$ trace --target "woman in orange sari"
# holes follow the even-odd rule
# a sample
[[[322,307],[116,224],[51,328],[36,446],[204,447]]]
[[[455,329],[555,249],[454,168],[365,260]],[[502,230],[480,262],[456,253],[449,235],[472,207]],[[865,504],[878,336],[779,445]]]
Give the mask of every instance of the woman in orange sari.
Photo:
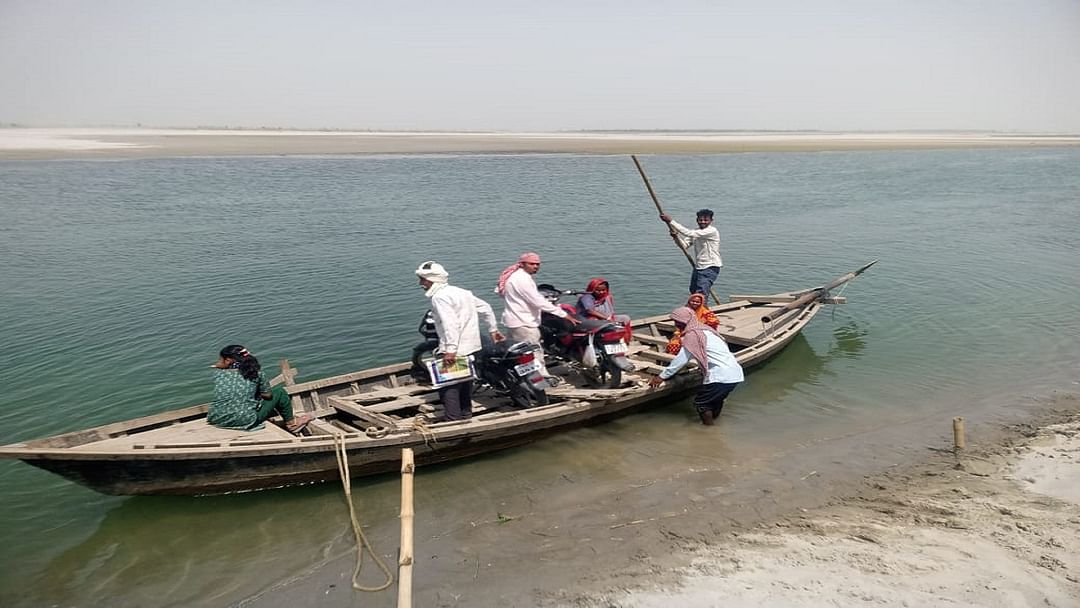
[[[719,320],[715,314],[707,307],[705,295],[699,292],[691,295],[685,305],[692,310],[699,321],[715,330],[719,327]],[[676,355],[681,348],[681,332],[677,330],[666,346],[666,353]]]

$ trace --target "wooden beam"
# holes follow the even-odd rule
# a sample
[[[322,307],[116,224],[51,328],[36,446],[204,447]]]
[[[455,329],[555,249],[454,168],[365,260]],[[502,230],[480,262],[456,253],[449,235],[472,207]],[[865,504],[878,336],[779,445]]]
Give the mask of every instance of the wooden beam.
[[[331,396],[327,398],[335,408],[371,425],[385,427],[392,430],[398,428],[397,420],[387,415],[371,411],[364,406],[361,406],[335,396]]]
[[[292,386],[295,382],[295,377],[298,372],[290,366],[288,360],[283,358],[279,362],[281,373],[274,377],[270,381],[270,386],[275,386],[284,383],[286,387]]]

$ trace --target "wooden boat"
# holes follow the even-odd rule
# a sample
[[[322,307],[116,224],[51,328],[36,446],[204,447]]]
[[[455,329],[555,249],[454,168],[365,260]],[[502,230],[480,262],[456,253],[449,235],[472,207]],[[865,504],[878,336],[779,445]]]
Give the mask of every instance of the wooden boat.
[[[18,459],[109,495],[200,495],[245,491],[327,481],[339,478],[336,444],[344,445],[352,477],[394,471],[400,467],[401,448],[413,448],[418,464],[443,462],[528,443],[559,431],[616,417],[660,400],[669,400],[696,387],[701,380],[692,363],[658,389],[649,388],[646,382],[673,358],[664,348],[675,328],[667,314],[634,320],[629,355],[637,370],[624,375],[621,388],[592,388],[582,373],[563,364],[550,367],[567,381],[549,391],[550,404],[524,409],[513,407],[506,398],[478,391],[474,398],[474,417],[467,421],[442,421],[436,392],[430,386],[417,383],[410,374],[410,363],[402,363],[306,382],[295,382],[296,371],[283,359],[281,373],[274,381],[284,383],[297,412],[312,412],[317,417],[299,437],[270,422],[260,431],[223,430],[206,423],[207,403],[42,439],[0,446],[0,457]],[[767,295],[734,295],[730,302],[712,307],[721,321],[720,331],[745,369],[761,363],[789,344],[825,304],[840,304],[846,301],[829,293],[872,266],[873,262],[824,286],[808,290]]]

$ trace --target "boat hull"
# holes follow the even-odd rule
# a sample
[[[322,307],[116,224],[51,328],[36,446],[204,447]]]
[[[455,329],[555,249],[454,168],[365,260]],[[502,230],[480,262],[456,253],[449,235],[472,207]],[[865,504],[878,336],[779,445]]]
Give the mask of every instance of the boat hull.
[[[335,444],[331,438],[322,442],[311,442],[301,448],[252,454],[161,454],[154,457],[129,456],[121,458],[106,455],[86,454],[76,458],[71,454],[48,458],[26,458],[26,463],[58,475],[104,494],[115,495],[213,495],[321,483],[340,479]],[[686,378],[670,390],[652,393],[624,401],[596,404],[571,415],[552,417],[549,422],[523,424],[517,429],[502,428],[425,441],[421,438],[382,446],[349,448],[346,439],[346,451],[351,477],[358,477],[396,472],[400,469],[402,448],[412,448],[417,466],[435,465],[525,445],[568,430],[602,423],[692,393],[697,384]]]

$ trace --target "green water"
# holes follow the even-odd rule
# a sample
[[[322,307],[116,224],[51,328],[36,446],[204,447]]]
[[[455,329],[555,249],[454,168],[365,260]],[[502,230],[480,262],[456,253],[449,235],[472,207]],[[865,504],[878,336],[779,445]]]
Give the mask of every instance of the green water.
[[[637,317],[669,310],[682,299],[688,271],[659,221],[628,156],[501,155],[471,156],[229,158],[0,163],[0,360],[8,406],[0,443],[10,443],[206,401],[210,395],[209,364],[224,343],[243,342],[267,364],[287,356],[306,380],[405,359],[426,303],[412,273],[419,262],[434,258],[450,269],[452,281],[487,298],[499,271],[522,251],[535,249],[546,261],[538,278],[565,288],[583,288],[591,275],[609,278],[619,310]],[[872,428],[962,413],[975,422],[1014,415],[1025,400],[1075,388],[1080,335],[1077,227],[1080,223],[1080,152],[1077,148],[641,157],[668,211],[687,224],[700,206],[716,210],[725,265],[717,286],[721,294],[773,292],[818,285],[876,258],[881,262],[845,290],[849,304],[823,311],[787,351],[754,372],[731,399],[715,432],[697,426],[686,403],[678,403],[504,453],[421,472],[418,481],[418,539],[494,513],[524,488],[542,488],[544,505],[568,509],[626,484],[679,471],[749,460],[779,465],[796,449]],[[18,462],[0,461],[0,602],[4,605],[226,605],[257,596],[286,575],[337,567],[352,542],[338,488],[328,485],[213,498],[126,498],[102,496]],[[395,478],[356,481],[365,522],[392,547],[398,492]],[[280,534],[298,518],[306,522],[304,535]],[[872,462],[883,446],[868,446],[858,456]]]

